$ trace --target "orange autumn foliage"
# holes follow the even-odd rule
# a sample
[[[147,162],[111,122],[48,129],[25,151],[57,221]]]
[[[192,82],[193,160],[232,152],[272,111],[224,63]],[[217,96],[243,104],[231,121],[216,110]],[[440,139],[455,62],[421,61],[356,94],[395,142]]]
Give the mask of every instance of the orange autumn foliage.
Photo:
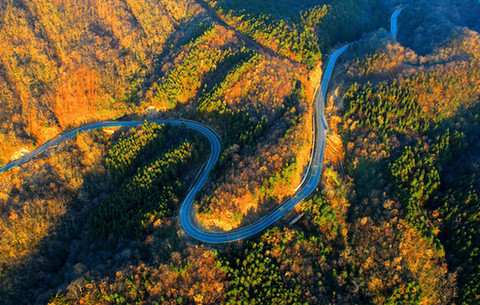
[[[98,116],[96,106],[99,98],[97,94],[99,80],[95,71],[93,71],[83,68],[77,71],[56,91],[55,98],[55,107],[54,109],[61,127],[65,128],[69,125],[74,125],[91,120]]]

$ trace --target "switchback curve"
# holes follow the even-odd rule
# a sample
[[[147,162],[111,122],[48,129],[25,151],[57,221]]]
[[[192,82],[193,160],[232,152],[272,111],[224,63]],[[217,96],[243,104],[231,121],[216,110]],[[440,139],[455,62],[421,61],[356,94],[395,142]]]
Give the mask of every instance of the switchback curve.
[[[182,204],[180,212],[180,222],[187,234],[201,241],[211,243],[225,243],[247,238],[262,231],[280,219],[314,191],[320,180],[325,146],[326,133],[328,129],[324,113],[325,100],[329,81],[338,57],[345,52],[349,45],[349,43],[334,52],[329,59],[320,87],[315,97],[315,139],[313,147],[313,154],[303,180],[295,193],[267,215],[250,225],[234,230],[223,232],[214,232],[205,230],[198,227],[192,222],[193,215],[191,213],[195,196],[205,183],[211,170],[217,162],[221,150],[220,136],[210,127],[198,122],[187,120],[156,120],[148,122],[160,124],[167,124],[175,126],[184,126],[202,133],[209,140],[211,147],[211,152],[208,160],[200,176],[188,193]],[[144,121],[101,121],[72,129],[45,143],[23,157],[0,168],[0,173],[24,164],[51,148],[83,131],[113,127],[134,127],[144,123]],[[396,20],[402,9],[398,9],[391,15],[391,34],[394,38],[397,33],[397,24]]]

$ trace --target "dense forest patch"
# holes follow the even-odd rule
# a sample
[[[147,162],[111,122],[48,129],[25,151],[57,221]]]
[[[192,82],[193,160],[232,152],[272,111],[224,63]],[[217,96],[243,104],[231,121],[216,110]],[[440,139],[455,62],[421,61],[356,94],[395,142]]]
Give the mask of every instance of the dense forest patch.
[[[409,1],[400,15],[398,41],[388,35],[388,16],[401,1],[355,0],[325,1],[255,1],[87,0],[78,2],[24,0],[1,3],[0,88],[0,158],[5,162],[69,127],[104,118],[147,119],[182,117],[198,120],[213,127],[223,139],[220,159],[194,205],[199,225],[212,229],[226,230],[252,223],[292,194],[309,162],[312,133],[311,103],[319,71],[329,52],[340,43],[357,40],[338,61],[330,87],[327,116],[329,126],[322,181],[310,198],[267,231],[243,241],[222,245],[202,244],[186,235],[178,221],[178,207],[209,152],[202,135],[180,128],[147,124],[134,129],[96,131],[82,134],[22,168],[0,174],[0,304],[127,304],[237,304],[241,303],[276,304],[477,304],[479,293],[478,221],[479,199],[479,67],[478,2],[473,0]]]

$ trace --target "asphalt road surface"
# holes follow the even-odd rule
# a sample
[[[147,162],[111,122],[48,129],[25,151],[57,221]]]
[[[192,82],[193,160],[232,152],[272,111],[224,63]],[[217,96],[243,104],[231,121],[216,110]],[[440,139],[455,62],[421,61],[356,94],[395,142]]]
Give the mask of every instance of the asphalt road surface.
[[[316,129],[313,159],[309,168],[306,173],[307,177],[292,197],[288,199],[267,215],[251,225],[235,230],[224,232],[213,232],[204,230],[195,225],[192,213],[192,208],[195,196],[205,183],[211,170],[216,163],[220,153],[221,146],[218,134],[211,128],[198,122],[183,120],[169,120],[149,121],[161,124],[168,124],[176,126],[184,125],[188,128],[198,131],[207,137],[211,146],[211,154],[200,176],[188,193],[181,207],[180,214],[180,221],[186,233],[199,240],[211,243],[224,243],[246,238],[262,231],[281,218],[315,190],[320,178],[325,144],[325,136],[327,128],[326,121],[324,117],[324,103],[326,90],[336,59],[347,49],[346,45],[332,54],[322,81],[321,88],[315,99],[316,115]],[[91,124],[70,130],[43,144],[33,151],[19,159],[0,168],[0,172],[22,165],[63,141],[72,138],[80,132],[96,129],[115,127],[133,127],[143,124],[143,121],[104,121]]]
[[[180,214],[180,221],[187,234],[201,241],[211,243],[226,243],[246,238],[263,231],[285,215],[314,191],[320,181],[324,153],[326,134],[328,128],[324,114],[325,100],[329,82],[337,59],[348,48],[348,44],[333,52],[324,73],[320,87],[315,98],[315,138],[313,156],[302,183],[294,194],[282,203],[267,215],[250,225],[235,230],[223,232],[215,232],[204,230],[196,225],[192,211],[195,196],[205,183],[211,170],[217,162],[221,149],[220,136],[211,128],[201,123],[188,120],[166,120],[148,121],[160,124],[168,124],[176,126],[184,126],[202,133],[209,140],[211,147],[211,153],[203,170],[188,193],[181,207]],[[112,127],[133,127],[143,124],[145,121],[102,121],[70,130],[43,144],[23,157],[0,168],[0,172],[5,171],[24,164],[51,148],[83,131]],[[397,18],[402,9],[396,9],[391,18],[391,34],[394,38],[397,33]]]
[[[397,35],[398,31],[397,19],[398,21],[398,16],[401,12],[403,9],[404,8],[400,8],[396,10],[395,10],[391,17],[390,22],[391,26],[390,27],[390,34],[394,39]]]

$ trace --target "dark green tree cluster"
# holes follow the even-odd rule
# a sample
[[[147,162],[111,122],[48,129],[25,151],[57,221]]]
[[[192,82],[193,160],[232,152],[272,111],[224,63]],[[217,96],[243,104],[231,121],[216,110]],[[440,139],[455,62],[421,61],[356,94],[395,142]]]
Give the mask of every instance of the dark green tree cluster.
[[[126,179],[118,190],[107,197],[92,214],[90,220],[90,228],[93,235],[97,237],[107,237],[112,233],[118,236],[127,237],[138,237],[142,232],[145,223],[152,217],[162,217],[171,215],[172,204],[177,202],[182,190],[182,185],[179,178],[190,160],[201,155],[196,150],[199,146],[186,141],[149,163],[139,168],[134,176]]]
[[[443,198],[443,204],[440,209],[442,217],[444,217],[444,226],[446,245],[446,250],[454,255],[453,265],[463,268],[459,277],[460,288],[459,291],[459,304],[476,304],[480,302],[480,200],[475,185],[479,178],[474,175],[460,175],[451,186],[452,187],[447,189]]]
[[[477,116],[478,106],[466,113],[468,123],[464,125],[455,125],[456,129],[462,130],[462,132],[456,130],[453,134],[447,131],[443,136],[438,138],[431,149],[438,157],[439,168],[442,180],[442,187],[435,201],[432,206],[437,208],[440,218],[442,219],[440,236],[445,246],[452,269],[458,268],[459,272],[458,280],[459,284],[458,304],[476,304],[480,302],[480,215],[479,182],[478,167],[474,165],[478,163],[478,120],[473,119]]]
[[[426,202],[435,189],[437,188],[440,182],[439,174],[435,166],[434,156],[430,155],[426,149],[420,144],[413,147],[409,146],[405,147],[401,155],[390,166],[392,174],[395,179],[398,183],[400,189],[404,190],[406,196],[411,200],[418,202]]]
[[[230,117],[232,118],[228,121],[231,122],[231,127],[226,130],[224,143],[226,147],[234,144],[247,145],[253,145],[255,142],[264,132],[270,125],[268,118],[264,118],[258,119],[250,116],[248,112],[244,113],[238,111]]]
[[[197,38],[186,46],[187,53],[181,63],[164,77],[158,87],[153,101],[169,109],[174,108],[179,103],[184,103],[188,101],[190,93],[201,87],[202,81],[202,76],[213,69],[220,62],[232,52],[231,50],[223,50],[203,44],[207,39],[214,36],[218,29],[214,26],[204,27],[204,32]]]
[[[225,65],[229,67],[223,78],[219,81],[208,91],[204,92],[199,101],[197,112],[201,115],[209,118],[224,129],[225,133],[222,136],[224,147],[228,147],[234,144],[240,145],[242,147],[246,145],[253,145],[258,138],[265,132],[270,125],[268,118],[264,117],[260,119],[250,116],[249,112],[244,112],[238,109],[236,110],[229,108],[223,98],[227,89],[233,87],[244,74],[252,70],[262,59],[261,55],[250,49],[243,48],[238,51],[230,54],[225,59]],[[229,161],[229,156],[224,152],[220,157],[216,169],[223,168]]]
[[[275,50],[281,55],[291,58],[306,65],[311,68],[321,59],[321,54],[318,43],[318,39],[312,29],[301,22],[301,17],[297,10],[291,10],[292,6],[296,8],[304,7],[309,8],[315,5],[313,1],[245,1],[232,0],[234,1],[209,1],[210,5],[221,15],[224,15],[226,22],[235,27],[241,32],[253,38],[263,44]],[[312,21],[314,17],[306,19]],[[294,18],[294,22],[290,17]]]
[[[243,48],[240,50],[233,53],[225,59],[231,68],[228,71],[222,81],[214,85],[214,87],[200,98],[197,110],[201,115],[204,115],[217,120],[223,120],[228,116],[233,114],[233,110],[229,109],[226,104],[222,99],[226,91],[237,83],[242,75],[253,69],[262,59],[261,55],[250,49]]]
[[[264,243],[261,242],[257,243],[253,243],[251,247],[246,249],[242,258],[237,259],[232,263],[227,263],[227,272],[230,284],[230,289],[227,293],[228,300],[226,304],[302,304],[302,291],[300,285],[295,285],[294,280],[290,283],[285,283],[283,279],[278,265],[269,257],[265,255]]]
[[[271,198],[275,198],[275,190],[278,185],[283,182],[287,181],[291,181],[291,178],[296,171],[298,164],[294,158],[291,160],[286,162],[284,166],[278,171],[270,175],[264,182],[262,186],[258,189],[260,196],[264,196],[266,200]],[[289,187],[291,187],[290,182],[287,182]]]
[[[427,131],[430,127],[430,121],[426,114],[422,109],[418,102],[414,91],[402,87],[397,83],[390,84],[382,83],[378,86],[374,87],[369,83],[361,87],[357,84],[352,85],[344,95],[345,101],[349,105],[344,116],[345,121],[351,118],[358,121],[358,127],[368,126],[379,130],[385,136],[392,133],[402,133],[416,131]]]
[[[406,220],[410,222],[428,241],[440,248],[442,248],[434,233],[436,227],[431,221],[427,211],[424,206],[425,202],[429,199],[432,194],[438,187],[440,183],[440,177],[435,165],[434,157],[421,145],[417,145],[413,147],[406,146],[400,157],[395,160],[390,166],[391,173],[396,187],[400,190],[400,196],[401,200],[405,205]]]
[[[345,116],[345,120],[351,119],[348,130],[353,131],[353,123],[357,126],[356,136],[367,131],[371,134],[380,134],[384,137],[369,137],[369,141],[379,141],[387,151],[387,158],[379,163],[389,160],[388,165],[389,174],[384,187],[388,189],[393,186],[393,199],[402,203],[404,217],[436,251],[436,255],[447,258],[449,269],[458,271],[458,304],[477,304],[480,300],[480,257],[478,249],[480,248],[480,226],[479,217],[480,203],[478,199],[478,176],[476,172],[478,161],[478,106],[469,93],[477,87],[467,84],[473,70],[458,68],[457,74],[467,77],[455,77],[449,73],[442,74],[440,69],[408,78],[403,83],[381,84],[374,87],[370,84],[360,87],[356,84],[351,87],[345,95],[348,106]],[[396,288],[387,300],[388,304],[415,304],[425,296],[418,285],[412,282],[408,285]],[[429,104],[440,98],[443,102],[433,105]],[[372,193],[361,193],[366,196]]]
[[[312,68],[318,63],[321,58],[321,54],[316,35],[310,29],[294,23],[290,24],[283,20],[275,20],[270,16],[262,14],[256,15],[247,14],[236,18],[243,21],[241,25],[237,27],[239,31],[265,43],[268,45],[278,45],[278,53],[286,57],[292,57],[295,61],[305,63],[307,67]],[[238,19],[232,18],[234,23]]]
[[[388,299],[385,305],[415,305],[420,304],[424,295],[421,289],[419,284],[413,281],[409,283],[405,286],[395,288],[392,294]]]
[[[443,134],[436,137],[435,140],[429,149],[430,152],[435,158],[437,166],[441,168],[448,163],[447,162],[453,158],[458,158],[461,152],[463,152],[465,148],[465,136],[463,132],[455,130],[452,135],[449,128]]]
[[[413,146],[406,146],[400,156],[393,161],[390,165],[390,169],[394,183],[399,192],[399,197],[406,207],[406,218],[426,239],[435,244],[438,248],[442,248],[434,233],[438,228],[431,220],[426,205],[431,197],[439,187],[441,180],[439,171],[444,164],[454,156],[456,156],[464,149],[463,134],[457,131],[451,135],[448,128],[443,134],[436,137],[434,141],[429,147],[424,143],[420,142]]]
[[[358,39],[363,32],[367,32],[387,23],[387,10],[382,0],[369,0],[357,1],[351,0],[329,1],[293,0],[265,1],[210,0],[209,3],[231,26],[235,26],[240,32],[250,36],[259,42],[275,50],[280,54],[305,64],[310,68],[314,67],[322,57],[322,51],[326,52],[335,44]]]
[[[227,295],[228,304],[308,304],[326,304],[337,303],[336,295],[340,294],[346,283],[352,280],[356,273],[355,269],[351,265],[343,263],[333,263],[335,249],[321,241],[323,236],[317,230],[307,233],[286,228],[282,229],[274,227],[263,234],[258,240],[246,243],[241,250],[232,250],[221,260],[228,277],[230,283]],[[358,304],[358,300],[352,298],[345,303],[352,304]]]
[[[141,164],[146,162],[156,155],[166,144],[166,140],[164,126],[154,123],[149,124],[143,124],[140,130],[136,131],[132,127],[132,134],[117,141],[116,144],[111,147],[106,158],[106,164],[112,178],[115,183],[118,183],[124,180],[127,176],[131,176]]]
[[[340,228],[335,212],[327,201],[323,193],[319,193],[312,198],[303,202],[302,209],[307,217],[311,217],[316,225],[320,227],[326,227],[326,230],[322,230],[323,232],[327,231],[332,233],[332,238],[338,236]]]

